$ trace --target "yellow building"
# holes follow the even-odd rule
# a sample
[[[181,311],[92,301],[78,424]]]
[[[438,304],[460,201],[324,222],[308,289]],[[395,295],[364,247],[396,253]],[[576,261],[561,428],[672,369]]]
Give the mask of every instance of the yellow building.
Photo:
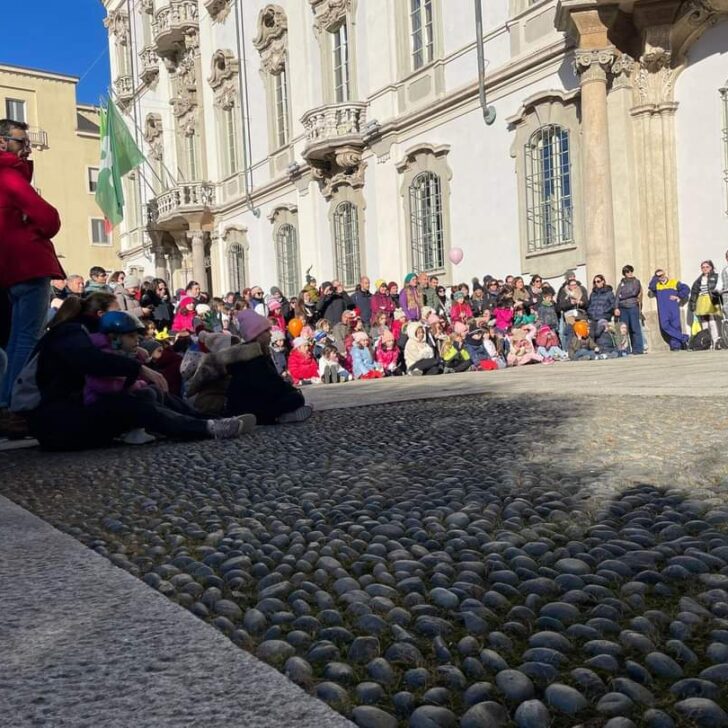
[[[67,274],[87,275],[91,266],[98,265],[110,270],[120,267],[117,241],[104,233],[103,216],[94,199],[100,152],[99,111],[97,107],[77,104],[76,96],[78,78],[47,71],[9,65],[0,65],[0,118],[9,118],[28,123],[35,167],[34,184],[44,198],[58,209],[63,226],[53,241]]]

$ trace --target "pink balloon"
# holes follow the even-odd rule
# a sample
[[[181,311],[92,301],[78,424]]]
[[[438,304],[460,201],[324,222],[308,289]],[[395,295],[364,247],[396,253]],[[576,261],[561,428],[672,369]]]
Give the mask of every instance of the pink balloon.
[[[449,250],[449,259],[453,264],[457,265],[463,260],[464,254],[461,248],[456,247]]]

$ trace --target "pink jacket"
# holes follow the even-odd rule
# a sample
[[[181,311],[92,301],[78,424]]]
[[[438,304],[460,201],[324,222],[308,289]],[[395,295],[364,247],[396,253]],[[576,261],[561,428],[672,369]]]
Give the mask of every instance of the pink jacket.
[[[375,351],[375,358],[377,363],[381,364],[383,368],[387,369],[392,365],[396,366],[399,358],[399,350],[396,344],[392,350],[386,350],[382,347],[381,342],[378,342]]]
[[[512,308],[502,308],[498,307],[494,309],[494,315],[496,323],[496,328],[503,331],[509,329],[512,324],[514,316],[514,312]]]
[[[149,385],[142,379],[137,379],[130,387],[125,388],[126,381],[125,377],[109,377],[87,376],[83,394],[84,405],[88,406],[97,402],[100,396],[120,393],[124,391],[133,392],[145,388]],[[110,340],[106,334],[96,333],[89,336],[96,347],[107,353],[117,353],[111,346]],[[139,360],[143,362],[140,356]]]
[[[191,303],[196,303],[191,297],[183,297],[180,302],[178,309],[173,321],[172,330],[174,332],[188,331],[193,334],[195,330],[194,321],[196,314],[195,310],[188,311],[186,307]]]

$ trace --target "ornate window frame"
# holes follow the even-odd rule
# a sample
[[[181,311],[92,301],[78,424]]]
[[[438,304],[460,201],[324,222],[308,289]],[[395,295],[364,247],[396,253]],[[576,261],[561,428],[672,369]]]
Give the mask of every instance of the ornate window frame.
[[[436,176],[439,184],[440,200],[439,218],[442,247],[442,265],[426,272],[448,278],[452,272],[448,252],[452,246],[450,205],[452,172],[447,160],[450,149],[450,145],[419,144],[406,151],[404,157],[397,163],[396,167],[402,178],[400,189],[407,231],[407,255],[406,266],[408,270],[415,270],[418,263],[415,250],[418,246],[416,224],[417,210],[413,208],[415,201],[412,192],[415,181],[423,175],[429,173]]]
[[[298,208],[294,205],[280,205],[273,210],[269,217],[273,227],[272,231],[275,252],[277,281],[284,294],[289,297],[298,295],[303,285],[301,274],[301,256],[298,215]],[[294,250],[282,250],[282,245],[286,242],[283,238],[286,232],[293,231],[294,238],[293,242]]]
[[[366,203],[362,190],[347,185],[338,188],[333,194],[329,208],[329,218],[331,233],[334,277],[338,278],[347,289],[353,290],[366,266],[366,258],[365,217]],[[343,221],[339,216],[342,211],[340,206],[346,203],[352,204],[356,212],[356,216],[352,221],[356,225],[357,241],[357,248],[354,252],[354,259],[351,274],[345,281],[344,270],[341,260],[341,235],[343,231],[342,225]]]
[[[314,25],[320,48],[323,96],[326,104],[344,103],[355,101],[358,97],[357,69],[356,16],[358,0],[308,0],[315,14]],[[346,26],[348,65],[347,63],[348,97],[343,101],[337,101],[334,59],[335,35],[342,25]]]
[[[278,5],[268,4],[260,12],[258,18],[258,33],[253,42],[261,57],[261,67],[260,71],[265,87],[269,143],[269,151],[271,155],[283,149],[290,148],[292,124],[288,67],[288,20],[284,9]],[[280,107],[283,100],[283,108]]]
[[[241,142],[242,136],[240,127],[239,100],[239,61],[230,49],[218,49],[211,58],[211,71],[208,82],[213,91],[221,177],[227,178],[239,172],[241,165]]]
[[[565,270],[576,267],[584,262],[583,232],[582,181],[581,158],[582,154],[579,100],[579,91],[550,90],[536,94],[526,99],[518,113],[506,120],[513,135],[511,155],[515,162],[519,211],[519,228],[521,263],[521,270],[526,273],[536,271],[546,277],[559,276]],[[529,233],[526,146],[538,130],[549,126],[557,126],[567,130],[569,137],[570,172],[571,181],[572,240],[562,245],[556,245],[537,250],[529,250]]]
[[[237,292],[241,292],[247,285],[250,278],[249,268],[250,256],[250,246],[248,238],[248,228],[241,225],[233,224],[225,227],[222,237],[224,244],[227,290]],[[235,271],[232,264],[234,256],[242,256],[242,264]],[[234,287],[239,284],[239,288]]]

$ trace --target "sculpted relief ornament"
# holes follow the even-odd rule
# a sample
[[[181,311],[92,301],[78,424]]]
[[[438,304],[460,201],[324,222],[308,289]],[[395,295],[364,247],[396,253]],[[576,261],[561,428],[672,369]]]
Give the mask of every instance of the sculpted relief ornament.
[[[228,110],[234,106],[237,95],[237,83],[239,63],[231,50],[218,50],[213,54],[211,64],[211,73],[208,82],[214,93],[215,105],[223,109]]]
[[[162,118],[160,114],[150,113],[146,117],[143,135],[150,148],[151,155],[154,159],[159,160],[163,158],[163,133]]]
[[[110,35],[114,36],[117,45],[126,46],[128,45],[130,29],[128,16],[120,10],[112,10],[104,20],[104,25],[107,29]]]
[[[577,50],[575,54],[574,65],[576,73],[581,77],[582,84],[594,81],[599,81],[606,82],[607,76],[615,59],[615,51],[614,46],[602,49]]]
[[[347,13],[351,10],[352,0],[309,0],[315,14],[314,27],[317,33],[321,33],[336,28],[346,17]]]
[[[259,32],[253,43],[261,56],[262,69],[266,72],[272,74],[279,74],[285,66],[287,39],[287,18],[283,9],[276,5],[268,5],[260,13],[258,23]]]

